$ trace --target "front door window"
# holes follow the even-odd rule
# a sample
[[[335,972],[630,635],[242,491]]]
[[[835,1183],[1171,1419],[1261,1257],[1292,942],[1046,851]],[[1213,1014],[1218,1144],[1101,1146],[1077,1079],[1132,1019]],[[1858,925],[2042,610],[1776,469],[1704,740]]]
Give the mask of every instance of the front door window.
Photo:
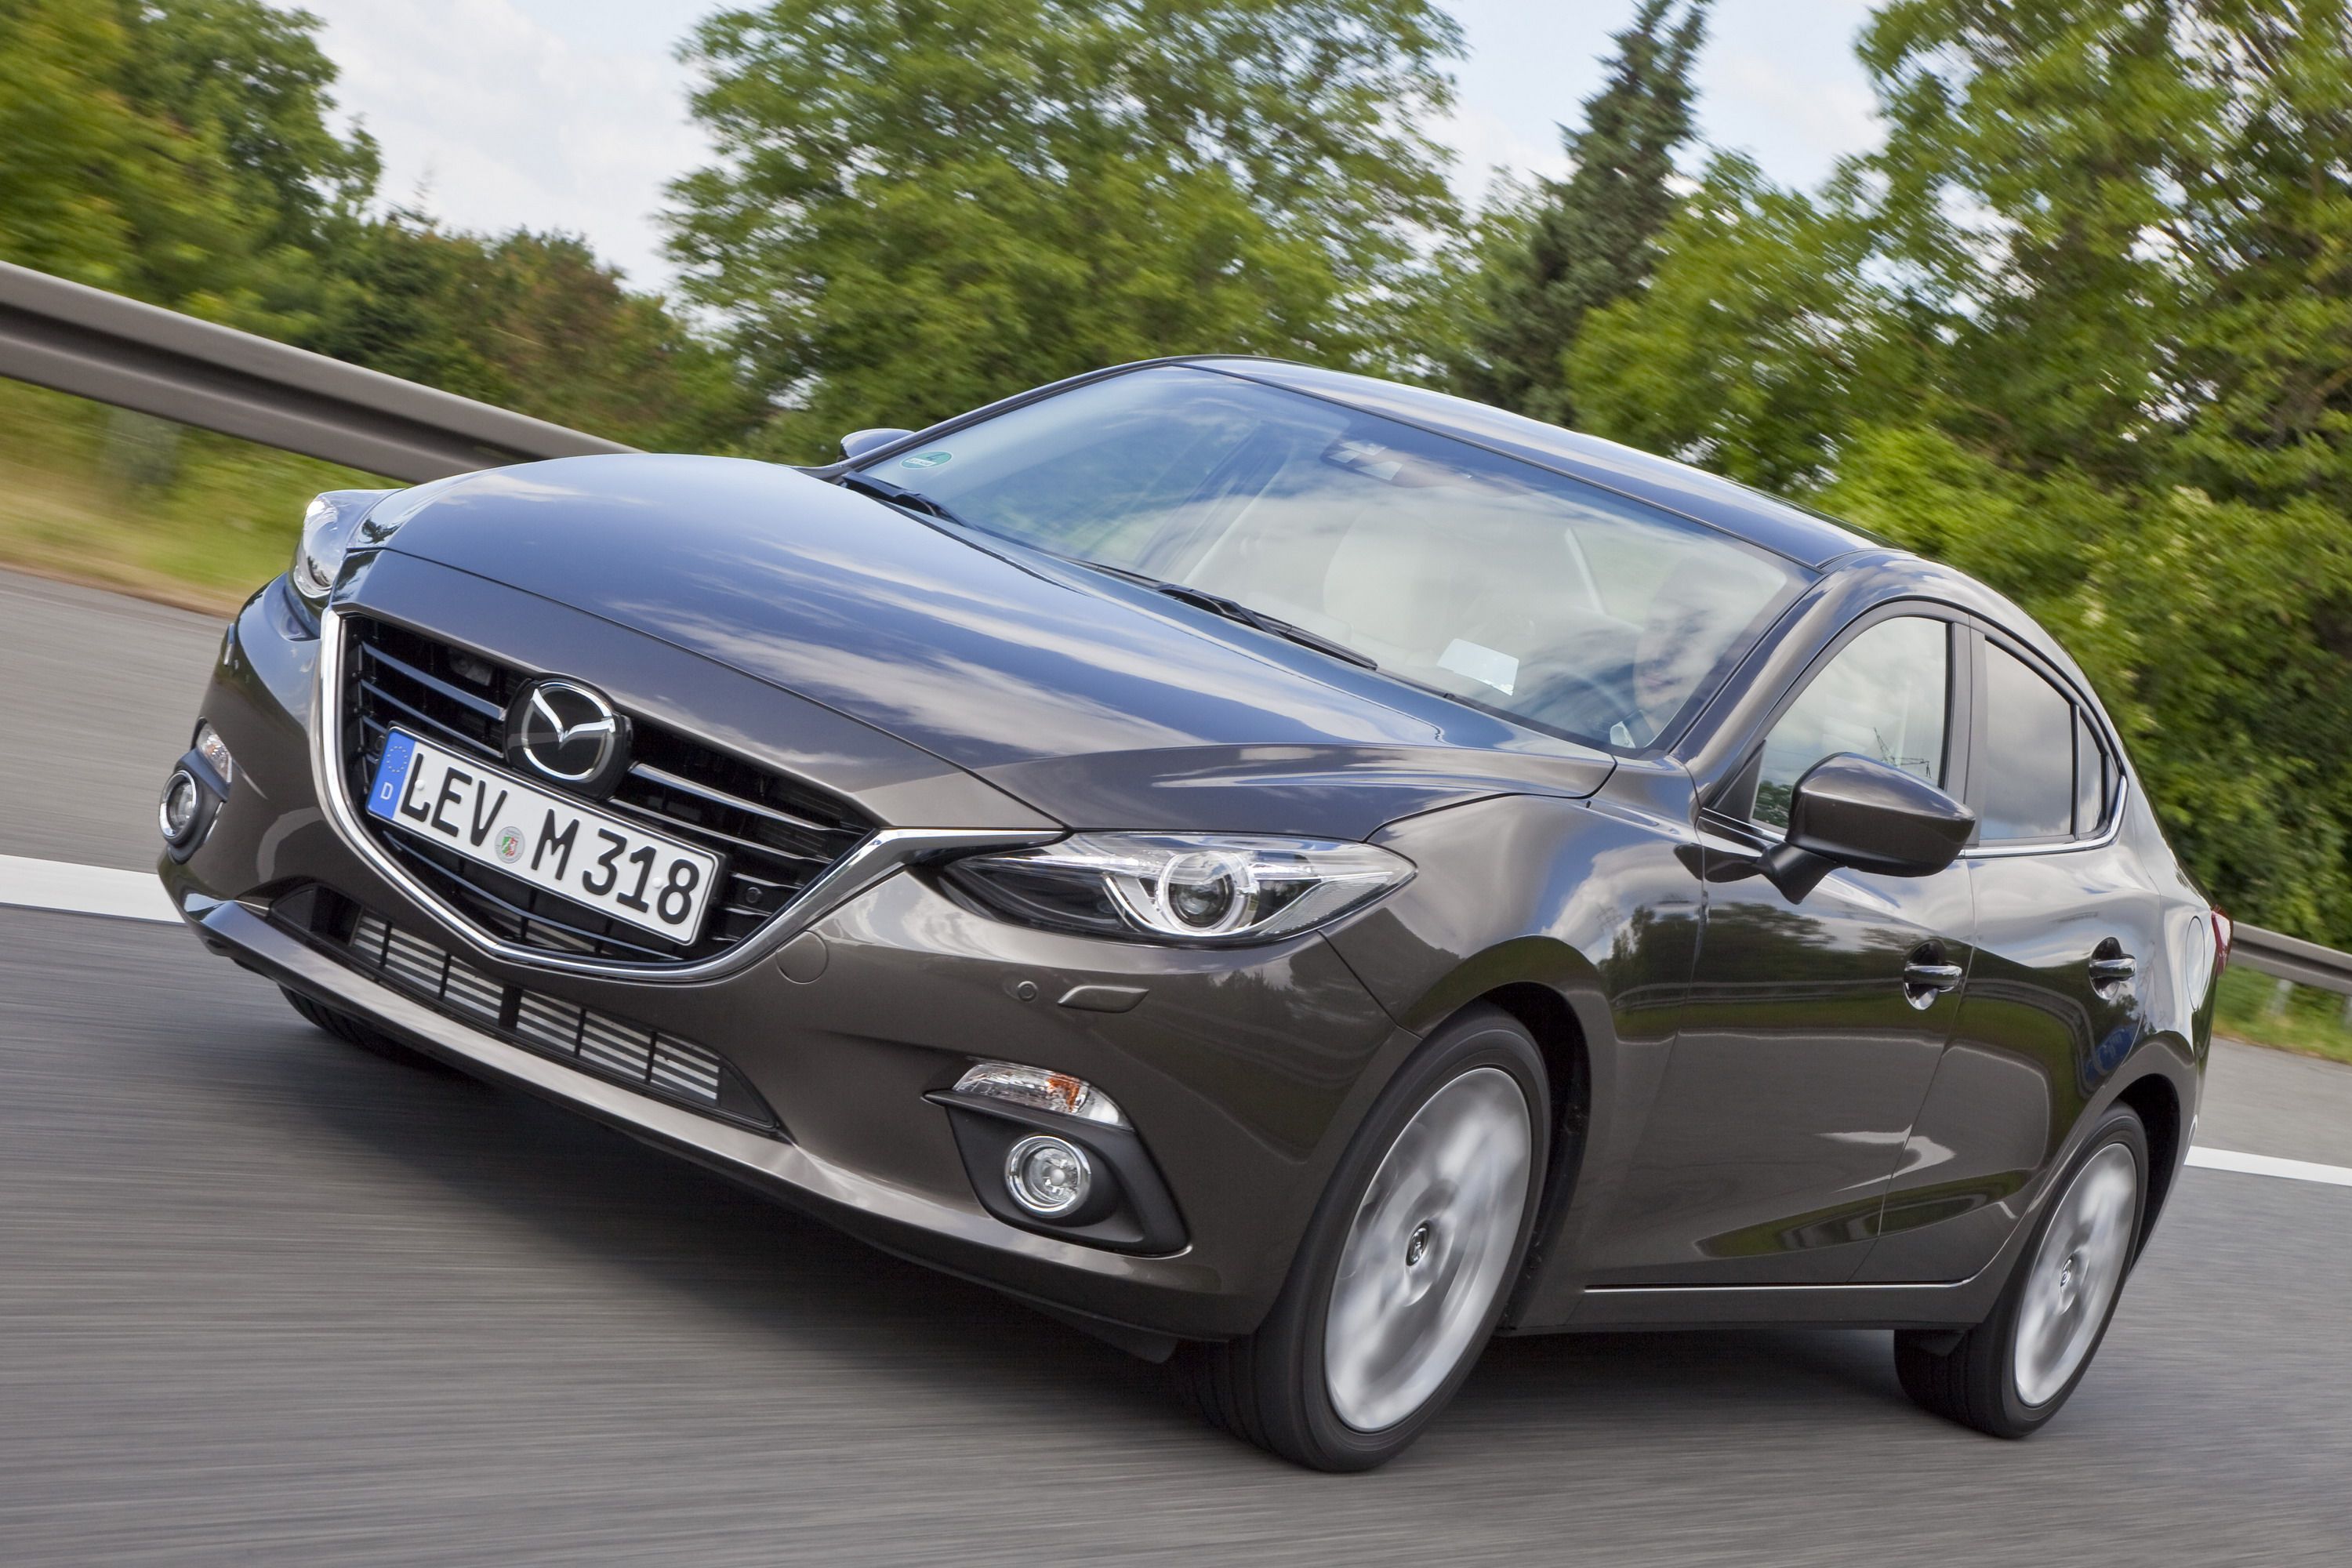
[[[1859,634],[1823,668],[1775,724],[1764,745],[1752,817],[1759,823],[1785,831],[1790,795],[1796,782],[1817,763],[1831,755],[1852,752],[1889,763],[1939,786],[1944,784],[1949,680],[1949,628],[1946,623],[1917,616],[1901,616],[1881,622]]]

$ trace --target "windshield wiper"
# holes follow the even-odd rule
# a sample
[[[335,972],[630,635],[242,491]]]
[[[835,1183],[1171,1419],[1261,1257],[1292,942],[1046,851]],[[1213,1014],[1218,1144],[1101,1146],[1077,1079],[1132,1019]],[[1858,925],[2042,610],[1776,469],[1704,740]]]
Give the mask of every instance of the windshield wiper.
[[[1378,661],[1349,646],[1218,594],[1128,569],[1067,556],[1076,563],[1130,581],[1166,596],[1194,605],[1230,620],[1317,650],[1360,668],[1378,670]]]
[[[835,482],[841,486],[884,500],[905,510],[928,515],[963,527],[973,527],[943,503],[918,490],[865,472],[852,471],[840,476]]]

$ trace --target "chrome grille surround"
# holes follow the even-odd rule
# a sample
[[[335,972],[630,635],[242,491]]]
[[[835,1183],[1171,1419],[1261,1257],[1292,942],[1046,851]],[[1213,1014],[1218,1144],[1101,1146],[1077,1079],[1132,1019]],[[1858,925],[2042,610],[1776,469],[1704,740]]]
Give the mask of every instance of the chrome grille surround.
[[[337,921],[320,931],[311,918],[279,920],[330,948],[361,972],[464,1022],[544,1055],[711,1115],[773,1132],[782,1131],[778,1117],[718,1053],[673,1035],[520,986],[506,986],[457,956],[395,928],[375,912],[342,905],[352,911],[347,934],[338,934]]]
[[[521,946],[602,959],[669,964],[709,956],[754,932],[857,846],[872,826],[856,808],[804,784],[715,750],[660,723],[633,716],[633,764],[600,807],[646,824],[725,858],[716,904],[694,943],[674,943],[398,829],[362,818],[381,847],[489,933]],[[463,755],[503,766],[509,707],[534,674],[387,619],[347,617],[346,668],[342,693],[344,783],[355,805],[363,801],[391,728],[396,724]]]
[[[945,854],[1041,844],[1065,837],[1061,831],[895,827],[871,831],[848,853],[799,889],[777,914],[742,939],[707,957],[646,961],[551,949],[509,940],[477,921],[389,850],[364,820],[352,791],[352,753],[347,749],[344,691],[350,622],[360,616],[331,603],[322,613],[311,721],[314,784],[321,805],[341,837],[373,869],[458,941],[509,963],[553,971],[662,983],[694,983],[740,971],[761,959],[831,910],[912,862]]]

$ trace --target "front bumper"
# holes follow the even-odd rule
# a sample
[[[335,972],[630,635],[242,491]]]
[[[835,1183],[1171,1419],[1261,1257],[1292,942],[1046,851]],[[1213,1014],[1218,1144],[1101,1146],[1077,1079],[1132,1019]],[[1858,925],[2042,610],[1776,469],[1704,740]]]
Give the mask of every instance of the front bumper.
[[[564,973],[509,963],[486,943],[467,945],[355,851],[321,807],[310,763],[308,716],[313,643],[266,590],[233,626],[204,708],[237,758],[237,777],[208,837],[184,863],[165,858],[163,879],[184,917],[214,951],[473,1070],[552,1098],[814,1214],[881,1247],[1003,1289],[1097,1327],[1209,1339],[1248,1332],[1270,1307],[1330,1169],[1386,1074],[1412,1045],[1320,936],[1244,952],[1187,952],[1029,931],[968,910],[912,869],[880,879],[813,925],[824,959],[812,974],[803,937],[792,970],[773,960],[690,984]],[[1181,1215],[1185,1245],[1167,1255],[1139,1256],[1008,1225],[982,1204],[939,1095],[975,1059],[1021,1061],[1087,1078],[1124,1107]],[[320,885],[452,952],[493,979],[671,1032],[718,1051],[776,1112],[782,1127],[772,1133],[687,1109],[522,1047],[371,977],[269,915],[276,899]],[[1119,1014],[1058,1005],[1058,998],[1087,985],[1144,990],[1142,1004]]]

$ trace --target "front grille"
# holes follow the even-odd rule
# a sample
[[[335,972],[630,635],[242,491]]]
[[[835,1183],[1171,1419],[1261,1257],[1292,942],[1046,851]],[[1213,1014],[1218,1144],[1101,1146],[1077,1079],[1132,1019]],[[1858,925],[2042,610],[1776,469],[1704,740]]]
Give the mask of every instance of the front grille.
[[[494,763],[503,763],[504,715],[530,674],[393,623],[350,615],[344,659],[343,764],[348,795],[376,844],[492,938],[552,954],[635,963],[683,963],[709,958],[756,931],[872,831],[873,825],[848,804],[807,784],[703,744],[663,725],[631,714],[633,765],[604,807],[722,855],[728,870],[719,900],[694,944],[674,943],[386,826],[364,813],[364,800],[389,731],[394,725]]]
[[[519,986],[507,986],[447,951],[393,927],[382,918],[314,885],[280,899],[271,910],[278,922],[326,946],[362,973],[458,1020],[533,1051],[699,1111],[772,1132],[781,1128],[773,1111],[719,1054],[671,1034]]]

